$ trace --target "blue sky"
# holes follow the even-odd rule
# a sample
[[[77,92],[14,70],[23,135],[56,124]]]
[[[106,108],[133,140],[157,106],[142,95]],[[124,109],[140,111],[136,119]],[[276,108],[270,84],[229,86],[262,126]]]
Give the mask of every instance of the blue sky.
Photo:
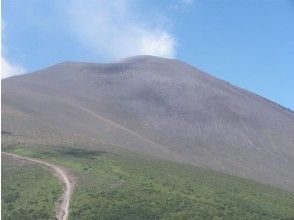
[[[288,0],[149,0],[58,0],[2,0],[2,75],[7,76],[34,71],[62,61],[112,62],[128,56],[139,54],[148,54],[167,57],[174,57],[191,64],[219,78],[263,96],[294,110],[294,0]]]

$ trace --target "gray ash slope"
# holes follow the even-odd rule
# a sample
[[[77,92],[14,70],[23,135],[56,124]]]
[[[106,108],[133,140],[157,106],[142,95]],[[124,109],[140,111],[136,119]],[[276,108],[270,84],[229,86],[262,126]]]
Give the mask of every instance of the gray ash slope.
[[[62,63],[34,73],[10,78],[2,80],[2,116],[3,144],[20,143],[28,146],[32,144],[61,145],[77,144],[84,147],[102,143],[106,143],[144,152],[154,155],[248,178],[294,191],[294,113],[265,99],[200,71],[191,66],[176,60],[147,56],[137,56],[112,64],[100,64],[69,62]]]

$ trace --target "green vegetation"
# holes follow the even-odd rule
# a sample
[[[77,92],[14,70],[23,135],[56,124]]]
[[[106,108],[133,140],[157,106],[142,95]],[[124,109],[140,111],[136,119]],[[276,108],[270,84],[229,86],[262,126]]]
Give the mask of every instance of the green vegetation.
[[[73,148],[48,147],[38,148],[29,148],[11,147],[4,150],[23,155],[44,159],[63,166],[69,168],[77,179],[77,185],[71,203],[70,219],[170,219],[294,219],[294,194],[269,186],[244,179],[178,163],[156,159],[145,155],[128,151],[122,151],[114,153],[102,151]]]
[[[1,200],[2,206],[2,219],[5,220],[46,219],[55,219],[55,210],[56,204],[62,193],[62,186],[56,178],[52,174],[50,171],[37,165],[21,160],[17,160],[13,158],[5,156],[2,156],[2,196]]]

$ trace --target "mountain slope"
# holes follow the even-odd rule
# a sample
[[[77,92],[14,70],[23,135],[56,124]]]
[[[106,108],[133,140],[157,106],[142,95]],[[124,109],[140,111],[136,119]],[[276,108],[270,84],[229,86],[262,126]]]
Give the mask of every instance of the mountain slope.
[[[119,63],[109,64],[98,64],[65,62],[31,74],[9,78],[2,81],[2,116],[3,144],[20,143],[24,145],[66,145],[93,146],[101,142],[146,152],[153,155],[196,165],[245,177],[279,186],[294,192],[294,113],[265,99],[210,76],[186,64],[175,60],[146,56],[139,56],[126,59]]]
[[[77,180],[75,189],[70,204],[70,214],[69,219],[95,219],[116,220],[159,219],[163,220],[186,219],[238,219],[242,220],[263,219],[294,219],[294,194],[275,187],[205,169],[171,161],[161,160],[152,156],[119,148],[117,153],[113,153],[99,150],[102,145],[96,145],[94,149],[85,149],[69,147],[34,147],[30,148],[18,147],[10,147],[2,150],[32,158],[40,158],[44,161],[58,165],[67,169]],[[21,190],[20,187],[10,189],[12,185],[22,187],[24,183],[19,177],[27,177],[23,180],[29,179],[31,174],[25,165],[19,172],[10,172],[13,178],[6,179],[2,186],[6,191],[1,191],[11,198],[16,190]],[[10,201],[4,199],[2,206],[2,216],[10,215],[12,219],[17,219],[20,209],[10,209]],[[14,168],[5,162],[4,167],[4,174]],[[34,192],[39,188],[31,185],[31,190],[28,186],[25,193]],[[24,201],[27,205],[27,199],[20,194],[16,201]],[[43,194],[35,195],[35,200],[40,200]],[[23,216],[31,214],[23,211]],[[38,183],[45,178],[40,176]],[[20,183],[12,181],[17,179]],[[30,175],[23,175],[25,173]]]

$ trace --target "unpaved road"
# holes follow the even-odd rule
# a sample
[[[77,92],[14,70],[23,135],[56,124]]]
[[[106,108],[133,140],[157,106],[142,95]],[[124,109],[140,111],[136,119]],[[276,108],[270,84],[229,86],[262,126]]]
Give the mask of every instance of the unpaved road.
[[[72,193],[74,188],[74,184],[73,179],[64,168],[58,166],[50,163],[43,160],[32,158],[20,156],[14,154],[3,152],[1,154],[13,157],[19,159],[30,161],[34,163],[40,164],[44,166],[46,166],[52,169],[56,174],[59,179],[63,182],[64,186],[64,191],[61,199],[59,203],[58,204],[56,216],[58,220],[66,220],[68,219],[69,209],[69,204],[71,196]]]

